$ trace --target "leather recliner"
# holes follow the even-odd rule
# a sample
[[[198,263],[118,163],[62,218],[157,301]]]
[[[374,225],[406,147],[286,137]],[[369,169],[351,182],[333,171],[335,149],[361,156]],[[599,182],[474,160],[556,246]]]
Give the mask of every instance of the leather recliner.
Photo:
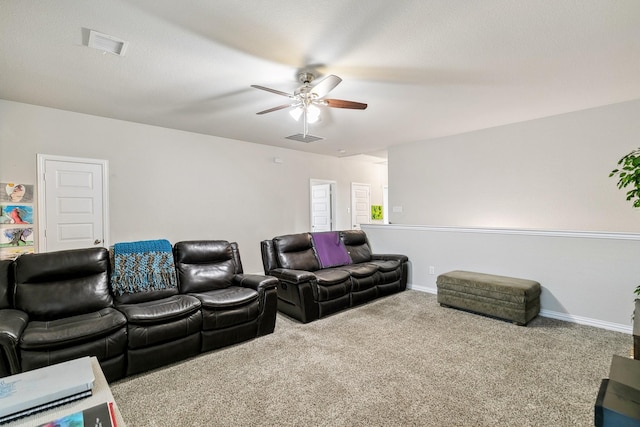
[[[202,316],[200,311],[201,303],[197,298],[187,295],[180,295],[177,288],[171,288],[144,292],[114,294],[116,308],[126,316],[127,322],[128,347],[127,352],[127,375],[143,372],[196,355],[200,352],[201,342],[200,332],[202,324]]]
[[[109,286],[109,256],[106,248],[83,249],[23,255],[14,260],[14,308],[27,314],[28,320],[18,342],[22,372],[84,356],[96,356],[108,381],[123,377],[125,373],[125,355],[127,339],[125,315],[114,308]]]
[[[277,289],[278,282],[277,278],[260,275],[243,274],[237,243],[219,240],[179,241],[174,246],[174,257],[178,278],[180,293],[194,296],[201,301],[202,321],[202,352],[234,344],[273,332],[275,325],[277,306]]]

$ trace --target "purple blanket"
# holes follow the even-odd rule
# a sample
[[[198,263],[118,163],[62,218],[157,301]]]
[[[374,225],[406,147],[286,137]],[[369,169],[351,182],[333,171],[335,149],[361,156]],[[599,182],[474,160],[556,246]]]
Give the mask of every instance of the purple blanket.
[[[338,231],[331,231],[329,232],[323,232],[311,233],[314,246],[320,262],[321,268],[325,268],[350,264],[353,263],[351,259],[340,239]]]

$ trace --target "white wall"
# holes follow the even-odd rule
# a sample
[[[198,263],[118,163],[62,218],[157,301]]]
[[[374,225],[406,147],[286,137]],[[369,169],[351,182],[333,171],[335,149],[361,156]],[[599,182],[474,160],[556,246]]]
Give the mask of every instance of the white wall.
[[[370,182],[372,189],[372,204],[382,204],[382,188],[387,182],[386,167],[347,158],[341,159],[215,137],[0,100],[0,182],[36,183],[36,153],[109,160],[110,178],[110,242],[165,238],[172,242],[191,239],[222,239],[239,242],[245,272],[262,272],[259,241],[281,234],[309,231],[309,182],[311,178],[337,181],[337,229],[350,229],[350,182]],[[282,158],[282,163],[274,163],[274,157]]]
[[[412,282],[415,288],[436,292],[436,275],[450,270],[461,269],[539,280],[544,288],[541,300],[543,314],[617,330],[629,331],[634,297],[633,291],[640,281],[640,211],[625,200],[625,191],[617,190],[616,179],[607,177],[621,157],[640,145],[640,100],[623,103],[389,148],[389,174],[390,220],[394,225],[384,228],[367,228],[375,252],[399,252],[408,254],[412,263]],[[435,275],[429,274],[428,266],[434,266]],[[615,233],[629,234],[623,240]]]
[[[625,192],[616,189],[616,180],[607,176],[621,157],[640,145],[640,100],[623,103],[453,136],[389,148],[389,184],[390,206],[402,207],[402,213],[390,211],[390,222],[401,224],[412,224],[601,231],[640,232],[640,209],[634,210],[625,199]]]

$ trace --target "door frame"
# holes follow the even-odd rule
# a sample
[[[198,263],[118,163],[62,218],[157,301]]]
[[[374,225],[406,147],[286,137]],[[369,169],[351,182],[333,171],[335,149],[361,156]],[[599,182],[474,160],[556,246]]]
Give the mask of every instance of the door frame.
[[[313,186],[319,184],[330,184],[331,198],[330,220],[331,222],[331,230],[334,231],[336,230],[336,198],[337,200],[336,193],[337,182],[333,180],[329,180],[317,179],[311,178],[309,182],[309,228],[310,230],[313,223],[313,209],[312,202]]]
[[[383,224],[389,224],[389,214],[388,203],[389,205],[388,199],[389,201],[388,194],[388,185],[384,185],[383,188]]]
[[[109,205],[108,160],[43,154],[37,153],[37,206],[38,242],[37,244],[38,252],[46,252],[46,228],[47,210],[45,192],[46,187],[45,176],[45,165],[46,161],[55,161],[71,163],[97,164],[101,166],[102,176],[102,218],[103,246],[109,248]]]

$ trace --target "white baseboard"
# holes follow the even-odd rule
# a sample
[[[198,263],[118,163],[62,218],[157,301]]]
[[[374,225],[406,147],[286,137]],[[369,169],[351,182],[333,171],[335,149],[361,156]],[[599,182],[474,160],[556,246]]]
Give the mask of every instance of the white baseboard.
[[[580,316],[573,315],[566,313],[552,311],[544,309],[541,309],[539,315],[543,317],[546,317],[569,322],[584,325],[591,326],[599,328],[628,334],[632,334],[632,328],[631,324],[627,325],[614,323]],[[414,290],[433,294],[437,294],[437,288],[430,287],[413,284],[409,284],[407,288]]]
[[[427,287],[414,284],[408,284],[408,288],[410,289],[428,293],[433,294],[437,294],[437,288]]]
[[[632,324],[626,325],[620,324],[579,316],[542,309],[541,308],[539,316],[551,318],[565,321],[599,328],[623,333],[632,334]]]

